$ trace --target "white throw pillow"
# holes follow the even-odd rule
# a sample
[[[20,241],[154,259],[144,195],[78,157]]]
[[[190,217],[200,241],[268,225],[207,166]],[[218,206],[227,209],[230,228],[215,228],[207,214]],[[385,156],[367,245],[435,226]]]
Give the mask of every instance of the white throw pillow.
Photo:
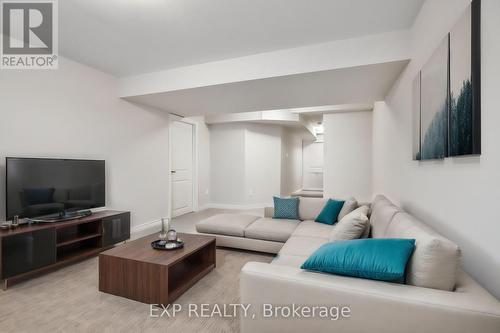
[[[333,230],[330,236],[330,240],[347,240],[358,239],[364,234],[366,229],[369,228],[369,220],[367,216],[369,209],[367,206],[361,206],[345,216],[335,225]]]
[[[338,221],[339,221],[347,215],[352,212],[356,209],[358,208],[358,204],[357,200],[353,197],[351,197],[346,200],[345,201],[341,210],[338,215]]]

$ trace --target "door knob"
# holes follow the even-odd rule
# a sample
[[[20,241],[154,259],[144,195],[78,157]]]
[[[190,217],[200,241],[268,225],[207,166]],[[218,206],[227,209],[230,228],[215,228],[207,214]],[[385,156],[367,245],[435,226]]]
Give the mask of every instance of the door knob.
[[[169,171],[172,173],[170,174],[175,174],[177,172],[174,170]]]

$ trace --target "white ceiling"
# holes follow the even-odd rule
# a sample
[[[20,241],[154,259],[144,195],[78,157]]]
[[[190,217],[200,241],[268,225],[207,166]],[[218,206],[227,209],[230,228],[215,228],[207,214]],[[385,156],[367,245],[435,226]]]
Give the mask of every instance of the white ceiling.
[[[384,63],[376,64],[301,74],[283,76],[202,87],[129,97],[124,98],[129,101],[150,106],[183,116],[190,116],[203,114],[243,112],[308,107],[314,105],[330,105],[360,103],[372,103],[379,100],[383,100],[408,61],[395,61]]]
[[[412,24],[424,0],[209,0],[59,0],[60,44],[61,54],[72,59],[118,76],[137,74],[276,50],[409,28]]]

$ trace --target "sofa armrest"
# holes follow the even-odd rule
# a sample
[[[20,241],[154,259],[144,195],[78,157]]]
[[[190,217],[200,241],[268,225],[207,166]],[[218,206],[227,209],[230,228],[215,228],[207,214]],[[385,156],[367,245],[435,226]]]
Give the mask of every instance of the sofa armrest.
[[[412,331],[450,333],[469,332],[500,332],[500,303],[465,274],[461,275],[463,287],[459,291],[451,292],[398,284],[304,271],[293,267],[251,262],[244,266],[241,273],[240,286],[241,303],[250,305],[255,317],[241,316],[241,332],[305,332],[392,332],[396,333]],[[350,317],[336,320],[329,318],[296,318],[288,317],[264,318],[262,310],[265,304],[280,305],[290,305],[326,306],[340,308],[347,306],[350,310]]]
[[[264,210],[264,217],[269,218],[273,218],[274,214],[274,207],[265,207]]]

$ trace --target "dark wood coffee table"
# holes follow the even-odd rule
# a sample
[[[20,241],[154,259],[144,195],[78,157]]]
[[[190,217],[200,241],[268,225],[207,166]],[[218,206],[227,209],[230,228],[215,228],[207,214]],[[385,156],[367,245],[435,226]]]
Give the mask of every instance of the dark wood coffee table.
[[[152,249],[150,243],[158,238],[157,233],[116,247],[110,250],[103,252],[99,255],[99,290],[111,294],[150,304],[167,304],[171,303],[213,269],[216,265],[215,238],[210,236],[187,234],[178,234],[185,243],[184,247],[180,249],[167,251]]]

